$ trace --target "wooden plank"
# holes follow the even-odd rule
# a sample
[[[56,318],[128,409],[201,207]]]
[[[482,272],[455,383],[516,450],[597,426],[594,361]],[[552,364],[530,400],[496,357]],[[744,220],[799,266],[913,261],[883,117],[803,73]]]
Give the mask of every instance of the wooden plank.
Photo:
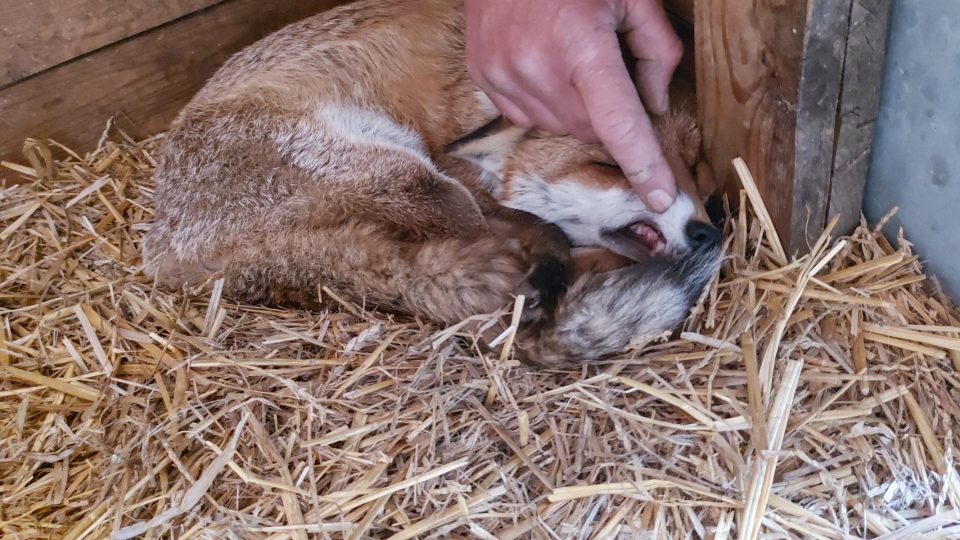
[[[882,82],[887,35],[892,1],[888,0],[854,0],[850,17],[839,108],[838,128],[831,181],[828,217],[839,215],[838,232],[846,235],[858,225],[861,212],[875,122],[878,113],[880,96],[879,88]]]
[[[222,0],[155,0],[148,2],[132,2],[125,0],[34,0],[27,2],[20,0],[0,0],[0,13],[4,14],[4,23],[0,24],[0,87],[113,43],[220,2]]]
[[[798,96],[806,2],[786,2],[779,6],[768,1],[744,2],[737,0],[701,0],[695,4],[695,27],[698,115],[704,136],[704,151],[717,176],[718,183],[730,193],[734,202],[738,188],[730,164],[735,157],[743,157],[751,170],[780,234],[789,226],[793,172],[793,149],[796,120],[795,112]]]
[[[851,0],[806,0],[802,1],[760,0],[745,2],[737,0],[715,0],[695,2],[695,32],[699,119],[704,131],[704,148],[721,184],[732,194],[737,191],[729,165],[733,157],[743,157],[756,178],[758,187],[789,252],[803,252],[826,224],[839,92]]]
[[[818,239],[827,223],[827,210],[829,199],[837,116],[851,0],[816,0],[811,2],[806,25],[797,116],[794,163],[793,196],[790,227],[787,235],[789,250],[804,252]]]
[[[215,6],[42,73],[0,91],[0,159],[19,159],[24,137],[51,138],[84,152],[93,148],[109,117],[116,115],[123,126],[138,136],[162,131],[210,75],[235,51],[284,25],[340,3],[334,0],[279,0],[268,2],[257,0],[228,0]]]

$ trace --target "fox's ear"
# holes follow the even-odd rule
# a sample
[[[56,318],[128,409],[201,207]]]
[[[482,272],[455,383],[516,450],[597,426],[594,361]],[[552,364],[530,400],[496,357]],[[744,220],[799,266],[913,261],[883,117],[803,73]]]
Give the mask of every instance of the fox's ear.
[[[662,147],[665,152],[674,152],[681,158],[688,168],[693,169],[699,158],[702,142],[702,135],[694,116],[682,108],[677,108],[660,117],[655,117],[653,121]]]
[[[501,116],[446,146],[443,151],[448,155],[469,161],[486,171],[497,176],[501,176],[506,159],[526,134],[527,130],[512,124],[506,117]]]

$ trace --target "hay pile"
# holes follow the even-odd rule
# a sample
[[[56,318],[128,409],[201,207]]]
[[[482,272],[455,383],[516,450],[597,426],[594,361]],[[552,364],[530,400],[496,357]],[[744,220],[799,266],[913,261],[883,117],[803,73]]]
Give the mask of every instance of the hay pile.
[[[866,226],[839,242],[822,240],[809,258],[787,263],[762,208],[749,196],[728,230],[731,261],[681,338],[623,354],[622,360],[572,371],[537,371],[479,354],[469,338],[413,320],[396,320],[329,297],[328,313],[282,311],[233,304],[213,286],[191,294],[157,291],[139,270],[138,243],[151,218],[153,157],[158,139],[135,142],[118,134],[85,158],[53,143],[27,141],[27,165],[4,164],[29,183],[0,191],[0,533],[5,538],[500,538],[960,538],[960,482],[955,461],[960,442],[960,320],[945,298],[925,291],[920,265],[905,240],[896,249]]]

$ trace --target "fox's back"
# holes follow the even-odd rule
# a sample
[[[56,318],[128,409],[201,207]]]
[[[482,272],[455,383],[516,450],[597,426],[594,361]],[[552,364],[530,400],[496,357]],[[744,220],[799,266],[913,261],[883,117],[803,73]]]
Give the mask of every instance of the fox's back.
[[[216,73],[185,110],[183,115],[212,106],[222,107],[239,100],[270,101],[274,107],[284,111],[303,113],[334,103],[366,109],[376,109],[427,138],[426,146],[434,151],[473,128],[494,110],[468,77],[463,59],[462,0],[381,0],[356,2],[327,11],[291,25],[267,37],[233,57]]]

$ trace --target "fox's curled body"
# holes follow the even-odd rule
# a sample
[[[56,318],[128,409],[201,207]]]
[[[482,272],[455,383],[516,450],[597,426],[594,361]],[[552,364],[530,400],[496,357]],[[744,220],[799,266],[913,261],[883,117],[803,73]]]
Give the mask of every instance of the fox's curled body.
[[[649,213],[599,146],[523,131],[496,120],[500,114],[468,78],[464,65],[460,0],[387,0],[356,2],[299,22],[266,38],[231,58],[180,114],[167,133],[157,171],[156,220],[143,245],[147,268],[162,285],[198,285],[217,273],[225,278],[225,295],[251,302],[313,306],[323,285],[351,300],[448,324],[507,306],[516,293],[528,294],[535,300],[518,337],[518,350],[528,361],[553,364],[600,359],[623,348],[632,337],[657,335],[678,325],[717,269],[720,257],[719,235],[697,221],[698,201],[686,194],[664,215]],[[692,168],[700,141],[691,120],[678,112],[659,121],[662,140],[680,167]],[[589,255],[571,254],[569,240],[576,246],[599,247],[619,254],[616,264],[588,264]],[[647,244],[629,233],[646,224]],[[650,230],[661,235],[650,245]]]

